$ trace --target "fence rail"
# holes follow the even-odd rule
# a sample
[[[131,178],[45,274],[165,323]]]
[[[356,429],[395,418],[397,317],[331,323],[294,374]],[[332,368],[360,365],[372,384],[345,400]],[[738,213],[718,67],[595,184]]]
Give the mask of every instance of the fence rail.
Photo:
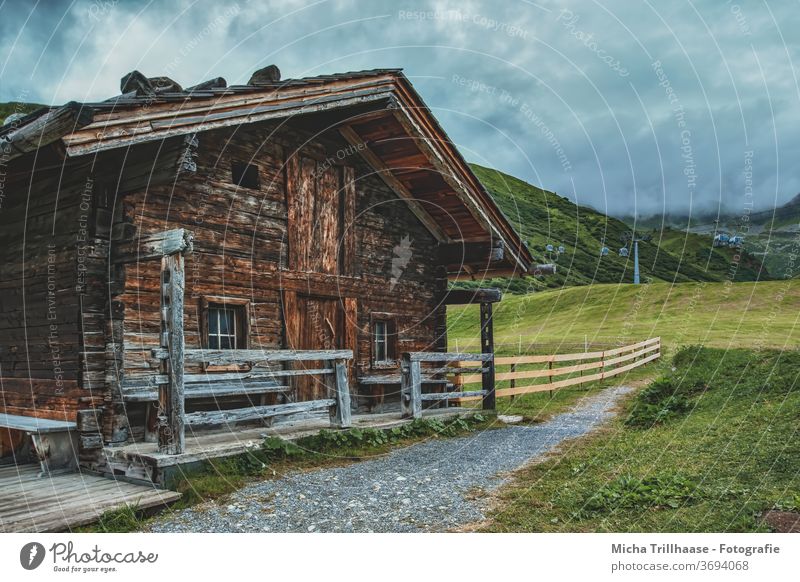
[[[207,426],[262,419],[328,409],[332,427],[346,428],[351,426],[351,413],[347,366],[353,355],[352,350],[227,350],[185,349],[183,355],[186,363],[225,367],[226,371],[210,371],[200,374],[182,374],[180,385],[180,398],[187,399],[212,398],[261,394],[291,391],[282,380],[302,376],[322,376],[327,387],[327,398],[315,400],[268,405],[253,405],[241,408],[182,413],[183,426]],[[139,378],[125,390],[125,399],[129,401],[149,401],[162,400],[165,389],[170,386],[171,379],[168,374],[155,374],[143,379]],[[314,362],[313,366],[306,368],[282,369],[266,369],[262,366]],[[164,359],[169,356],[168,350],[160,348],[152,350],[154,357]],[[229,365],[250,365],[250,370],[238,372],[227,371]]]
[[[661,354],[660,336],[637,343],[608,350],[565,354],[515,356],[494,358],[495,367],[509,366],[509,370],[495,373],[496,382],[509,381],[510,387],[496,389],[496,397],[511,396],[553,390],[606,379],[623,373],[658,359]],[[463,396],[453,400],[459,402],[477,399],[464,386],[482,381],[482,375],[465,374],[454,378],[454,384],[463,390]],[[547,363],[547,368],[519,370],[518,366]],[[547,382],[518,385],[518,381],[546,378]],[[473,365],[474,360],[464,359],[459,362],[460,366],[469,367]],[[553,364],[563,362],[586,362],[576,364],[554,367]],[[576,373],[581,375],[559,380],[553,378],[572,375]],[[584,371],[599,370],[590,374],[584,374]]]
[[[413,352],[402,354],[401,369],[401,411],[404,418],[422,418],[422,401],[439,401],[467,397],[474,399],[483,399],[485,408],[494,408],[494,387],[492,362],[494,358],[492,353],[472,354],[468,353]],[[483,388],[469,391],[422,393],[422,384],[438,375],[447,374],[456,377],[479,370],[480,374],[471,374],[470,378],[479,378]],[[447,365],[456,364],[463,361],[469,361],[473,363],[470,367]],[[423,368],[421,363],[439,364],[434,368]]]

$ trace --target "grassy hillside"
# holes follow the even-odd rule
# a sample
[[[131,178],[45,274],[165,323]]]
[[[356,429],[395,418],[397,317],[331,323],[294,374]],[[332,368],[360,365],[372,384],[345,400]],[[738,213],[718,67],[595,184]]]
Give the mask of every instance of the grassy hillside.
[[[44,106],[39,104],[31,103],[9,102],[0,103],[0,125],[10,114],[17,113],[25,114],[30,113]]]
[[[744,248],[750,256],[762,263],[772,277],[779,278],[790,278],[798,275],[798,268],[794,258],[800,250],[800,193],[791,200],[776,208],[749,214],[744,221],[741,214],[727,214],[717,215],[701,214],[689,216],[685,215],[672,215],[639,217],[636,221],[640,228],[649,228],[659,230],[684,232],[688,230],[693,233],[703,235],[707,238],[720,231],[730,234],[739,234],[744,236]],[[633,217],[622,217],[623,221],[630,225],[634,223]]]
[[[524,237],[537,260],[550,263],[555,257],[545,251],[546,244],[564,245],[567,251],[557,258],[559,273],[546,279],[546,285],[552,288],[593,283],[632,282],[633,265],[632,254],[630,258],[619,257],[618,249],[623,245],[619,237],[631,229],[623,222],[586,207],[578,206],[569,200],[501,172],[472,164],[473,170],[507,216]],[[661,281],[723,281],[727,279],[735,251],[731,249],[712,249],[712,238],[693,235],[687,249],[676,243],[671,234],[669,249],[661,245],[662,237],[658,233],[654,233],[652,242],[640,244],[640,267],[642,276]],[[735,274],[735,281],[755,280],[760,268],[759,261],[746,254]],[[512,282],[508,288],[512,291],[520,291],[521,282]],[[600,250],[605,245],[611,250],[607,256],[601,257]],[[764,271],[760,279],[769,278]]]
[[[797,307],[800,303],[800,280],[792,280],[755,283],[690,283],[671,285],[663,283],[636,286],[607,284],[568,288],[527,295],[507,295],[495,308],[494,325],[495,341],[514,352],[522,339],[523,351],[530,343],[581,343],[586,336],[590,342],[610,342],[661,336],[665,345],[671,347],[694,344],[722,347],[799,347],[800,331]],[[459,349],[478,347],[478,306],[448,307],[448,338],[452,348],[458,342]]]
[[[730,350],[691,347],[678,353],[661,378],[629,399],[621,415],[600,433],[562,447],[562,453],[517,472],[510,487],[504,489],[485,529],[489,531],[714,532],[768,531],[775,528],[775,511],[800,511],[800,443],[796,437],[800,393],[797,382],[800,371],[799,352]]]

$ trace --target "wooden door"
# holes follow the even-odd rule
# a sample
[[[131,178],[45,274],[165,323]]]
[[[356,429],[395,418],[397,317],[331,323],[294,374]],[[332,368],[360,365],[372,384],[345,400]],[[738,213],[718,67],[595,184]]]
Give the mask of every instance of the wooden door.
[[[334,298],[324,298],[292,294],[293,298],[287,302],[286,308],[292,307],[292,312],[287,314],[287,341],[289,349],[302,350],[331,350],[344,348],[345,336],[343,332],[345,320],[341,301]],[[321,375],[301,376],[295,378],[292,385],[298,401],[312,400],[327,398],[326,376]],[[321,361],[298,362],[297,366],[312,369],[324,368],[326,364]]]
[[[352,220],[350,208],[355,204],[350,194],[352,188],[342,188],[343,172],[342,168],[325,164],[301,155],[294,155],[287,162],[288,262],[290,270],[331,274],[342,274],[342,256],[352,245],[350,241],[354,235],[352,229],[346,229],[342,223],[348,219]],[[343,242],[343,236],[348,240]]]

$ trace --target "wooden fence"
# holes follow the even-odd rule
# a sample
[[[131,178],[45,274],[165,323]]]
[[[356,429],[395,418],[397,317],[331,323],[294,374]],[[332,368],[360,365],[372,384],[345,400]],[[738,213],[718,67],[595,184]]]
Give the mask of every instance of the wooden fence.
[[[249,365],[250,370],[238,372],[207,372],[200,374],[179,373],[174,375],[158,374],[151,376],[143,387],[141,378],[137,380],[137,385],[125,387],[125,400],[131,402],[158,401],[160,424],[167,424],[165,411],[172,407],[180,409],[175,427],[169,425],[168,438],[170,449],[161,451],[170,454],[178,454],[184,451],[184,427],[221,425],[328,409],[332,428],[347,428],[351,426],[351,413],[347,366],[353,355],[352,350],[322,350],[318,351],[226,349],[222,350],[200,349],[188,349],[181,353],[180,370],[185,362],[213,366]],[[290,391],[288,386],[284,386],[282,380],[299,376],[323,376],[327,389],[327,398],[273,405],[254,405],[236,409],[227,409],[184,413],[184,404],[187,399],[218,398],[232,396],[246,396]],[[169,349],[153,349],[153,356],[163,360],[170,359]],[[276,365],[294,365],[292,369],[269,369]],[[305,362],[314,364],[307,367],[300,365]],[[159,430],[159,445],[163,441]]]
[[[510,386],[496,389],[496,397],[511,396],[553,390],[606,379],[626,372],[655,360],[661,356],[660,336],[637,343],[608,350],[565,354],[494,357],[495,368],[508,367],[508,371],[495,371],[495,382],[508,382]],[[480,399],[470,393],[468,385],[483,381],[482,374],[462,374],[453,377],[453,384],[464,392],[463,396],[450,400],[457,402]],[[456,365],[469,368],[476,363],[465,358]],[[533,380],[535,382],[526,382],[520,385],[520,381]],[[535,379],[547,379],[536,384]],[[568,365],[553,366],[562,363],[572,363]],[[544,366],[531,369],[532,365]],[[557,379],[563,376],[570,376],[564,379]],[[520,370],[523,366],[528,369]]]
[[[423,401],[441,401],[467,397],[473,399],[482,399],[484,409],[495,409],[493,355],[489,353],[475,354],[431,352],[402,353],[401,370],[401,413],[404,418],[421,418],[423,410],[422,405]],[[427,380],[445,375],[457,378],[468,373],[474,382],[481,382],[481,388],[465,392],[460,389],[456,392],[446,392],[422,393],[422,386]],[[472,366],[455,365],[465,361],[473,362]],[[424,362],[428,367],[422,367]],[[447,384],[451,387],[455,384]]]

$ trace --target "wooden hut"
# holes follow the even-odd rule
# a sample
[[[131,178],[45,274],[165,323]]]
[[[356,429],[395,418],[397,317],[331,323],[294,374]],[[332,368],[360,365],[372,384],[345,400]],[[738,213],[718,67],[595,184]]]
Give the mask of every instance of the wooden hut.
[[[0,235],[3,257],[0,285],[0,420],[3,457],[20,459],[29,434],[42,461],[58,466],[80,464],[95,470],[136,475],[109,462],[114,448],[137,443],[157,443],[159,454],[184,454],[184,431],[199,434],[203,428],[228,430],[290,414],[329,410],[335,426],[348,426],[351,412],[367,412],[399,400],[402,353],[446,351],[446,304],[483,302],[485,335],[490,332],[490,306],[499,293],[447,292],[449,280],[529,273],[532,256],[400,70],[376,70],[283,81],[273,65],[254,74],[247,86],[229,86],[220,78],[184,90],[168,78],[147,78],[136,71],[122,78],[122,94],[107,101],[47,108],[5,124],[0,131]],[[427,390],[437,391],[437,377],[429,376]]]

